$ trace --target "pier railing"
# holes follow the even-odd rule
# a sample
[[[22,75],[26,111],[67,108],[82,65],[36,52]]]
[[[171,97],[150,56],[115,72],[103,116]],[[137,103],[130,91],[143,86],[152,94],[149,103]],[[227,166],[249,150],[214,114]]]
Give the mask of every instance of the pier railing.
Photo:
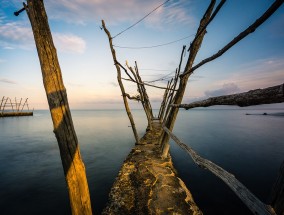
[[[28,102],[28,98],[25,99],[25,102],[21,102],[23,101],[22,97],[18,103],[17,98],[15,98],[15,101],[12,101],[10,97],[7,97],[3,96],[1,101],[0,102],[0,117],[11,116],[28,116],[33,115],[33,111],[30,111]]]
[[[163,129],[174,141],[179,146],[193,159],[194,163],[200,167],[209,171],[222,180],[242,201],[251,211],[254,214],[276,215],[274,209],[269,205],[265,204],[261,201],[252,193],[239,181],[235,177],[234,175],[228,172],[221,167],[211,161],[206,159],[202,157],[190,147],[179,140],[177,136],[172,133],[168,128],[163,125]],[[283,184],[282,186],[282,197],[283,195]],[[279,189],[278,196],[281,192]],[[280,202],[281,198],[278,198]],[[283,178],[282,176],[278,178]]]

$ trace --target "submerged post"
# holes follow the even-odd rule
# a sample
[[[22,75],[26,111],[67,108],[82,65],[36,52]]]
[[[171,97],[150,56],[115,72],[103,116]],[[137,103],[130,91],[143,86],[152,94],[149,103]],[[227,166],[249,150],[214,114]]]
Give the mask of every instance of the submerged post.
[[[44,85],[53,123],[55,135],[59,146],[62,163],[68,188],[72,214],[86,214],[91,215],[92,213],[89,191],[84,164],[81,158],[78,141],[74,127],[68,102],[66,90],[64,86],[61,71],[59,64],[55,47],[53,42],[43,1],[39,0],[27,0],[27,5],[24,4],[27,13],[31,24],[40,62]]]

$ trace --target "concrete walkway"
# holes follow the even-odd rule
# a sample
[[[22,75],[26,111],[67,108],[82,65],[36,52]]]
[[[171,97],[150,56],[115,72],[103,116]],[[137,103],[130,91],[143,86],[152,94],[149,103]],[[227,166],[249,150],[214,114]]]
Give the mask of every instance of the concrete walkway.
[[[166,159],[161,159],[159,155],[159,145],[158,140],[161,134],[162,130],[160,122],[157,120],[152,121],[153,131],[149,131],[140,139],[140,144],[134,147],[124,162],[109,195],[109,200],[106,208],[104,209],[103,214],[111,214],[115,215],[122,214],[124,215],[129,214],[133,215],[136,214],[203,214],[196,205],[189,190],[186,187],[183,181],[178,177],[170,156]]]

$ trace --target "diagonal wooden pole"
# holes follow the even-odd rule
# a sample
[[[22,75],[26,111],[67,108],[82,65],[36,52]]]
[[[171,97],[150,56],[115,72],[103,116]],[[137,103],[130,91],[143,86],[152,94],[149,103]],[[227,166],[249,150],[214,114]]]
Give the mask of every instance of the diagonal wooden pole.
[[[117,62],[116,53],[113,47],[111,34],[110,33],[106,27],[103,19],[102,22],[102,26],[109,39],[109,43],[111,51],[113,58],[114,63],[117,71],[117,79],[121,90],[124,103],[125,108],[130,121],[131,125],[134,135],[136,142],[137,145],[139,143],[139,139],[138,135],[134,121],[131,111],[128,104],[127,98],[124,87],[122,82],[121,73],[120,67]]]
[[[196,34],[199,37],[195,39],[193,44],[190,47],[190,52],[186,66],[184,70],[185,72],[192,68],[195,58],[201,46],[204,36],[206,32],[204,28],[203,27],[207,24],[210,19],[214,6],[216,2],[215,0],[211,0],[211,2],[208,7],[202,19],[201,19],[199,27]],[[183,97],[186,88],[189,75],[187,75],[180,79],[180,82],[178,90],[175,97],[174,102],[176,104],[181,104]],[[174,107],[173,107],[170,112],[166,123],[165,124],[167,128],[171,131],[172,131],[176,119],[178,114],[179,109]],[[166,132],[162,137],[162,156],[163,158],[167,157],[169,149],[169,136]]]
[[[71,209],[73,215],[91,215],[92,213],[90,197],[84,163],[81,158],[78,141],[74,127],[68,102],[66,90],[64,85],[56,51],[53,41],[48,22],[48,19],[45,10],[43,1],[39,0],[27,0],[27,6],[25,3],[24,5],[30,21],[37,49],[42,72],[43,81],[49,106],[54,128],[54,132],[59,146],[62,163],[69,193]]]

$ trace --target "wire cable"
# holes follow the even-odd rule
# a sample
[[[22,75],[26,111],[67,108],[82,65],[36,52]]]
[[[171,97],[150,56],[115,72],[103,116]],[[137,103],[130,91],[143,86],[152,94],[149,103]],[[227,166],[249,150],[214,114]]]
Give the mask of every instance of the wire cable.
[[[164,80],[172,77],[170,75],[176,72],[174,71],[172,72],[171,72],[157,79],[149,81],[146,81],[144,82],[151,83]],[[169,76],[171,77],[168,77]]]
[[[173,70],[160,69],[147,69],[141,68],[143,69],[138,69],[141,70],[154,71],[171,71]],[[145,75],[144,74],[144,76],[145,76]]]
[[[152,13],[162,6],[166,4],[166,3],[170,1],[171,0],[166,0],[166,1],[155,8],[150,12],[139,20],[130,26],[125,29],[114,36],[111,38],[113,39],[118,36],[122,34],[123,33],[136,25],[142,21]]]
[[[147,49],[159,47],[168,45],[184,40],[195,35],[196,34],[192,34],[190,35],[189,35],[185,37],[169,42],[161,44],[149,46],[133,47],[132,47],[113,45],[114,47],[126,49]]]

